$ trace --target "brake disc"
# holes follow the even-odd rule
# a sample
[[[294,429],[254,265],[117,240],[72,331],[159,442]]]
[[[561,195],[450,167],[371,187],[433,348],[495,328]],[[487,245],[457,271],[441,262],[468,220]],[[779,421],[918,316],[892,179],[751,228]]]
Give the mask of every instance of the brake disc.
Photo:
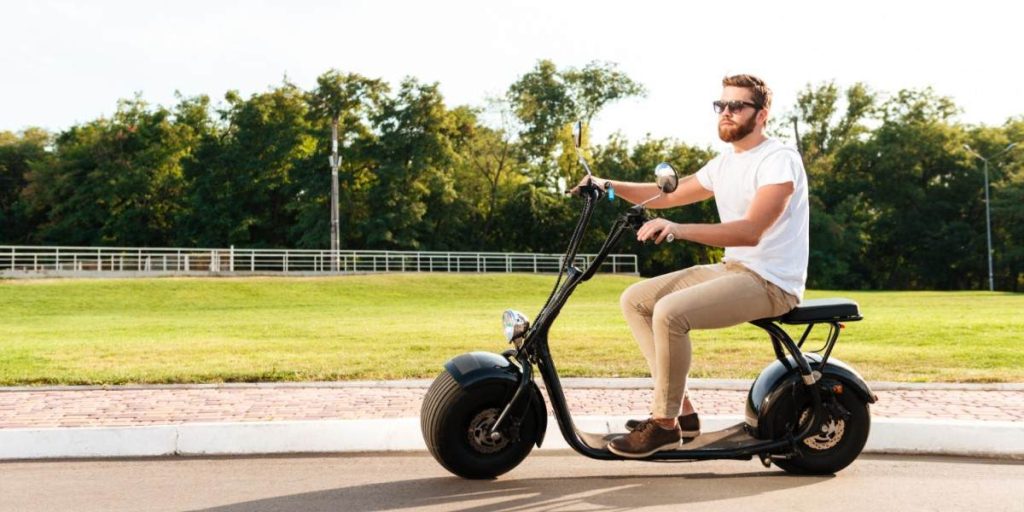
[[[812,449],[820,451],[827,450],[836,446],[841,440],[845,431],[845,420],[841,419],[837,419],[830,416],[827,421],[823,423],[819,433],[803,440],[804,444]],[[810,418],[811,413],[811,409],[805,409],[801,415],[799,422],[800,425],[805,425]]]
[[[489,433],[490,429],[496,422],[500,412],[496,407],[479,412],[470,422],[467,432],[469,442],[472,448],[481,453],[494,453],[499,451],[506,447],[509,441],[507,435],[500,435],[497,440],[493,439]]]

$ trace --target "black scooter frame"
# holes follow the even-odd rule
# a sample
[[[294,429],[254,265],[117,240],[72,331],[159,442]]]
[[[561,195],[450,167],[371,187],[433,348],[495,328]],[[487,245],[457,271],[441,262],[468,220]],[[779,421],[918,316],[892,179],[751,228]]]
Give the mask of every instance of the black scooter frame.
[[[628,460],[594,444],[603,444],[608,438],[580,431],[573,422],[548,345],[548,331],[572,293],[579,284],[590,279],[601,265],[626,229],[637,230],[648,219],[643,206],[634,206],[616,221],[601,249],[585,272],[572,265],[579,245],[599,198],[603,196],[603,190],[593,186],[582,186],[579,191],[585,202],[582,213],[566,253],[563,269],[568,279],[554,290],[532,326],[522,338],[515,340],[517,350],[505,352],[506,356],[522,370],[516,391],[492,427],[491,432],[498,431],[533,380],[533,365],[538,367],[544,382],[561,432],[567,443],[576,451],[588,457],[601,460]],[[794,453],[798,443],[816,433],[826,416],[816,376],[800,348],[785,331],[770,318],[750,322],[767,331],[771,337],[777,358],[789,367],[790,363],[783,350],[790,353],[810,397],[813,415],[799,433],[772,440],[749,440],[731,448],[703,448],[660,451],[642,460],[672,460],[749,459],[756,455],[765,460],[772,455],[784,455]],[[749,434],[744,423],[723,431],[734,430],[738,434]],[[828,352],[837,337],[837,332],[828,341]]]

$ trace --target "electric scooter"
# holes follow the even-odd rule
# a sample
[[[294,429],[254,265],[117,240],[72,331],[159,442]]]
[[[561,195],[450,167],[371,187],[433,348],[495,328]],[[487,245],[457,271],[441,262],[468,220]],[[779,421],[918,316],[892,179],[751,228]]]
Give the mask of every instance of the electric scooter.
[[[577,251],[598,201],[606,193],[595,185],[581,185],[582,210],[567,247],[555,286],[533,324],[521,313],[509,309],[503,313],[504,336],[513,347],[500,354],[485,352],[467,352],[448,361],[425,395],[421,412],[421,431],[431,455],[452,474],[469,479],[491,479],[508,472],[524,460],[534,446],[541,447],[547,427],[547,408],[532,374],[536,366],[542,377],[562,435],[571,448],[587,457],[602,460],[689,461],[717,459],[751,460],[756,455],[767,468],[773,463],[787,472],[802,474],[830,474],[840,471],[854,461],[865,445],[870,430],[870,404],[878,399],[855,369],[831,355],[844,323],[862,320],[857,303],[846,299],[808,300],[784,315],[750,322],[768,333],[776,359],[756,377],[747,395],[744,421],[722,430],[683,440],[677,449],[659,451],[644,459],[626,459],[606,449],[609,441],[624,433],[607,435],[582,431],[573,422],[549,348],[548,331],[575,289],[593,276],[626,230],[637,230],[649,219],[644,204],[676,189],[679,176],[669,164],[662,163],[655,168],[655,179],[661,194],[630,208],[616,220],[597,256],[584,271],[575,265]],[[802,351],[814,326],[830,326],[823,346],[817,351]],[[574,136],[579,160],[588,176],[593,176],[581,151],[581,124],[575,123]],[[782,328],[782,324],[806,326],[798,343]]]

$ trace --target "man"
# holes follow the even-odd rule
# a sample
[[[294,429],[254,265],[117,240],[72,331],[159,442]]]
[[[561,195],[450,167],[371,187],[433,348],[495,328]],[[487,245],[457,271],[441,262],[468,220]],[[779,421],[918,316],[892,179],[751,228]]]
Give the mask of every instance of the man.
[[[628,324],[649,365],[654,383],[652,418],[627,422],[630,433],[611,441],[609,450],[624,457],[643,458],[661,450],[677,449],[682,439],[696,437],[700,432],[699,419],[684,391],[691,358],[690,330],[728,327],[757,319],[782,315],[797,306],[804,292],[808,255],[809,204],[805,171],[798,151],[764,135],[771,105],[771,91],[762,80],[749,74],[724,77],[721,99],[712,103],[718,116],[719,137],[733,146],[681,181],[675,191],[647,204],[651,209],[687,205],[714,197],[721,224],[679,224],[660,218],[647,222],[637,233],[638,240],[660,243],[670,237],[725,248],[723,263],[696,266],[636,283],[621,295],[621,305]],[[613,188],[617,195],[635,204],[657,195],[657,185],[614,181],[594,177],[593,184],[604,189]]]

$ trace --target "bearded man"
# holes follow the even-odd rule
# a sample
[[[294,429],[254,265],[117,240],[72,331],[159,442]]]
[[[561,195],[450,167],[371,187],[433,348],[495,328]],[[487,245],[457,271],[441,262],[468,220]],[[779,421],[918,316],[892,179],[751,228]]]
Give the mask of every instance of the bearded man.
[[[686,392],[686,380],[691,364],[690,330],[721,328],[787,313],[801,302],[806,282],[809,245],[809,214],[807,180],[800,154],[793,148],[763,134],[770,112],[772,93],[762,80],[749,74],[724,77],[721,98],[712,104],[718,117],[718,137],[732,146],[680,182],[675,191],[647,204],[650,209],[677,207],[715,198],[720,224],[677,224],[660,217],[649,221],[636,233],[639,241],[685,240],[726,249],[721,263],[695,266],[635,283],[622,294],[620,303],[627,322],[649,366],[654,383],[651,418],[626,422],[630,433],[612,440],[607,449],[623,457],[642,458],[661,450],[677,449],[682,439],[696,437],[700,432],[700,420]],[[655,184],[622,182],[593,177],[584,179],[603,189],[614,188],[615,194],[635,204],[659,194]]]

